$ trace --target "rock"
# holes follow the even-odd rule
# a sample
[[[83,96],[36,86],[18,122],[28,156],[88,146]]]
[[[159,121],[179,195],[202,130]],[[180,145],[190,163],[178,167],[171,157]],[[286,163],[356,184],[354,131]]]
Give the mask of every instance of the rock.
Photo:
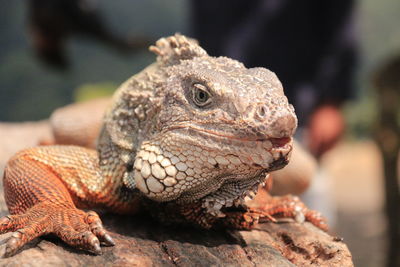
[[[258,225],[253,231],[213,230],[206,230],[188,227],[162,225],[145,214],[139,214],[132,216],[119,216],[105,213],[102,217],[105,226],[110,232],[116,243],[116,247],[103,247],[103,255],[97,256],[66,246],[60,239],[50,237],[40,238],[29,243],[14,257],[0,259],[0,265],[5,266],[175,266],[313,266],[353,266],[351,255],[347,247],[340,239],[331,236],[308,223],[300,224],[290,221],[282,223],[265,223]],[[0,150],[0,166],[4,167],[6,159],[25,145],[30,146],[49,137],[48,127],[45,122],[26,124],[0,124],[0,149],[8,146],[7,150]],[[0,254],[4,253],[5,243],[10,234],[0,236],[1,243]],[[7,213],[4,204],[0,207],[2,216]],[[3,204],[4,202],[2,191],[0,195]]]

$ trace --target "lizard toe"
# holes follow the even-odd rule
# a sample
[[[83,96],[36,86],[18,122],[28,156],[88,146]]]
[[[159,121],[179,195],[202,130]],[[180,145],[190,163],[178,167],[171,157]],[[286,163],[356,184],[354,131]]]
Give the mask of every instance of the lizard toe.
[[[306,220],[310,222],[317,227],[327,232],[329,229],[328,224],[326,218],[321,215],[322,214],[318,212],[313,210],[308,210],[305,214],[305,216]]]
[[[67,207],[43,202],[28,210],[25,214],[17,215],[8,215],[0,219],[0,233],[3,233],[15,231],[7,242],[4,256],[8,257],[15,254],[19,249],[27,243],[36,238],[43,235],[53,233],[60,238],[66,243],[71,246],[79,249],[88,251],[97,255],[101,254],[101,249],[100,244],[110,246],[115,243],[103,227],[99,216],[94,212],[85,212],[74,207]]]
[[[114,240],[111,237],[104,228],[102,224],[101,220],[96,212],[92,211],[90,211],[86,213],[87,217],[86,218],[86,223],[89,225],[90,229],[95,236],[97,236],[100,241],[102,245],[109,246],[114,246],[115,244]]]
[[[35,223],[28,225],[25,227],[14,232],[11,237],[7,241],[5,250],[4,257],[9,257],[13,255],[21,248],[27,243],[40,236],[46,233],[47,232],[46,228],[46,224],[39,222],[40,223]]]
[[[97,228],[91,229],[92,233],[99,239],[102,245],[109,246],[114,246],[115,244],[115,243],[111,236],[107,233],[105,229],[101,227],[99,227]]]
[[[91,232],[89,231],[87,231],[81,234],[82,238],[82,248],[87,250],[97,255],[103,254],[100,246],[100,242],[98,238]]]
[[[8,232],[12,232],[22,228],[27,224],[28,220],[28,216],[26,215],[6,215],[0,219],[0,234],[3,234]]]
[[[64,242],[71,246],[79,249],[88,251],[97,255],[99,255],[102,253],[99,240],[90,230],[77,231],[72,227],[67,225],[63,225],[55,232],[57,236],[61,238]]]

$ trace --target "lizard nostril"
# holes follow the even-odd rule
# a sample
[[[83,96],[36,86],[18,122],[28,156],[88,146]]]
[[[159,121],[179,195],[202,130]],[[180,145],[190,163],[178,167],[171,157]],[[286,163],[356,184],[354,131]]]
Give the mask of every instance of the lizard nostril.
[[[266,112],[264,107],[260,107],[259,110],[259,115],[261,116],[265,116]]]
[[[256,110],[256,115],[257,119],[261,120],[265,120],[266,116],[267,116],[268,108],[264,105],[259,105]]]

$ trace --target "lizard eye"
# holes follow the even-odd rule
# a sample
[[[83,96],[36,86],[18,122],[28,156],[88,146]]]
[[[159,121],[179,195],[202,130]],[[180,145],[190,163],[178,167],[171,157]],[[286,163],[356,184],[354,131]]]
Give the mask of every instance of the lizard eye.
[[[201,84],[197,83],[194,83],[192,89],[192,95],[193,101],[197,106],[202,107],[203,107],[211,102],[211,96],[207,89],[207,87]]]

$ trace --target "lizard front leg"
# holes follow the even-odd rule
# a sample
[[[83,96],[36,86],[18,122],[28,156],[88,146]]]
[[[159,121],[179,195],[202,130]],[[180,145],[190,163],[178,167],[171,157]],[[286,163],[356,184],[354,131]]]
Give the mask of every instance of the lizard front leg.
[[[89,208],[110,206],[124,210],[126,205],[119,203],[117,196],[113,197],[112,192],[101,191],[105,188],[116,188],[118,185],[110,185],[111,181],[103,177],[99,177],[99,171],[97,153],[93,150],[70,146],[51,146],[49,147],[38,147],[22,151],[11,158],[5,169],[4,178],[4,186],[6,202],[11,214],[0,219],[0,233],[16,231],[7,242],[5,256],[11,256],[26,243],[40,236],[51,233],[56,235],[71,246],[90,251],[97,254],[101,253],[100,244],[113,245],[113,240],[105,231],[98,215],[94,211],[85,212],[77,208]]]
[[[290,195],[273,197],[269,196],[268,201],[263,203],[262,205],[258,204],[255,206],[247,206],[244,211],[230,211],[226,212],[226,217],[224,221],[224,224],[231,227],[239,229],[252,229],[256,224],[267,221],[278,222],[278,218],[291,218],[300,223],[307,221],[311,222],[314,225],[324,231],[328,230],[326,219],[318,212],[307,208],[304,203],[302,203],[298,197]]]
[[[224,221],[225,225],[236,228],[243,229],[252,229],[257,223],[267,221],[278,222],[277,218],[292,218],[297,222],[309,221],[314,225],[324,231],[328,231],[328,226],[325,218],[318,212],[314,210],[310,210],[297,196],[290,195],[280,196],[271,196],[268,192],[272,189],[273,179],[268,179],[264,186],[259,189],[257,194],[253,200],[247,201],[243,211],[234,211],[226,212],[226,220]]]
[[[268,192],[272,186],[272,179],[267,179],[265,187],[260,188],[257,194],[253,200],[248,200],[242,205],[235,207],[223,207],[219,216],[212,215],[202,206],[201,202],[196,202],[189,205],[184,205],[179,208],[181,214],[188,221],[190,221],[205,228],[218,227],[226,227],[236,229],[240,229],[251,230],[256,224],[268,221],[277,222],[281,218],[291,218],[300,223],[307,221],[324,231],[328,230],[326,219],[318,212],[310,209],[297,197],[292,195],[280,196],[271,196]]]

